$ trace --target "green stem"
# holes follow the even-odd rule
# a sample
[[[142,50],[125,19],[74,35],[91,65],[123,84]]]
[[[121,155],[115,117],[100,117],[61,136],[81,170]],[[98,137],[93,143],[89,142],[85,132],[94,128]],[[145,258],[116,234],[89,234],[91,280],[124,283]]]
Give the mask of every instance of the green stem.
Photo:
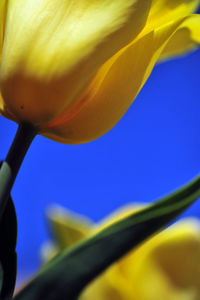
[[[26,122],[22,122],[18,127],[17,133],[12,144],[5,160],[0,170],[0,221],[7,203],[8,197],[9,195],[17,175],[21,165],[28,150],[32,142],[38,131],[34,126]]]

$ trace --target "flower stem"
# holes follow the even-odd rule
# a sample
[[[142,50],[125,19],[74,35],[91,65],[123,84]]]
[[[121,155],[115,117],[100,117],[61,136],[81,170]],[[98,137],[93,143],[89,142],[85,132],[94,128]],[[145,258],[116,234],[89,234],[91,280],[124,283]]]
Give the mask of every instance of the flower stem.
[[[38,131],[34,126],[26,122],[22,122],[24,123],[19,124],[17,132],[6,158],[1,167],[0,172],[0,221],[4,211],[11,190],[17,175],[24,158],[32,142]]]

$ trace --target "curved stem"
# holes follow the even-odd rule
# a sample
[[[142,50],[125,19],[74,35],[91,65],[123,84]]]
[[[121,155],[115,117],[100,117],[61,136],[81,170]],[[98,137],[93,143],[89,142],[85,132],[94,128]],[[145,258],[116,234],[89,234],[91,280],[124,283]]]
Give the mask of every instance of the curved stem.
[[[17,175],[24,158],[34,138],[39,130],[32,125],[26,122],[24,122],[19,125],[16,135],[12,144],[5,160],[0,170],[0,220],[2,216],[7,203],[8,197],[9,195]]]

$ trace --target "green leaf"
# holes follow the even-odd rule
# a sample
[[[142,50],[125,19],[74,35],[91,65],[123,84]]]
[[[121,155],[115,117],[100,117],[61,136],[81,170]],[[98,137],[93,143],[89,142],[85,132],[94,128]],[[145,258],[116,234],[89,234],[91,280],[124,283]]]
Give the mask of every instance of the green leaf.
[[[39,300],[47,299],[49,300],[66,299],[70,300],[77,299],[81,292],[88,283],[114,262],[120,258],[133,248],[171,222],[200,196],[200,177],[197,177],[194,181],[169,196],[165,197],[137,213],[133,214],[126,218],[106,228],[94,236],[84,241],[79,243],[60,254],[44,267],[38,274],[15,298],[15,300]]]
[[[15,209],[12,199],[9,197],[7,204],[0,222],[0,299],[3,300],[7,299],[11,299],[14,291],[16,279],[17,260],[16,253],[17,227],[17,221]]]

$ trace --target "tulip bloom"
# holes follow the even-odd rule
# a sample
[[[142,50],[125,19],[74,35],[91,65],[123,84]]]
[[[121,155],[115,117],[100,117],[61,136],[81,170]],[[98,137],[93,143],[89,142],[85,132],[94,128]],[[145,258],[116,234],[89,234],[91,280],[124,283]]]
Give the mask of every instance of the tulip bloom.
[[[88,142],[101,136],[111,129],[125,113],[146,81],[157,61],[182,54],[196,47],[200,41],[200,15],[192,15],[199,4],[199,0],[93,0],[0,0],[0,88],[1,92],[0,105],[0,112],[6,117],[18,122],[29,122],[39,129],[39,133],[60,142],[73,144]]]
[[[88,286],[80,296],[80,300],[161,300],[195,300],[200,299],[200,225],[198,221],[193,219],[186,219],[176,223],[142,244],[108,269]],[[49,247],[43,247],[42,255],[45,260],[49,259],[53,255],[80,240],[91,235],[104,226],[133,212],[133,208],[124,211],[120,211],[108,218],[98,225],[93,224],[87,220],[60,209],[51,210],[48,214],[51,228],[55,238],[54,244]]]

